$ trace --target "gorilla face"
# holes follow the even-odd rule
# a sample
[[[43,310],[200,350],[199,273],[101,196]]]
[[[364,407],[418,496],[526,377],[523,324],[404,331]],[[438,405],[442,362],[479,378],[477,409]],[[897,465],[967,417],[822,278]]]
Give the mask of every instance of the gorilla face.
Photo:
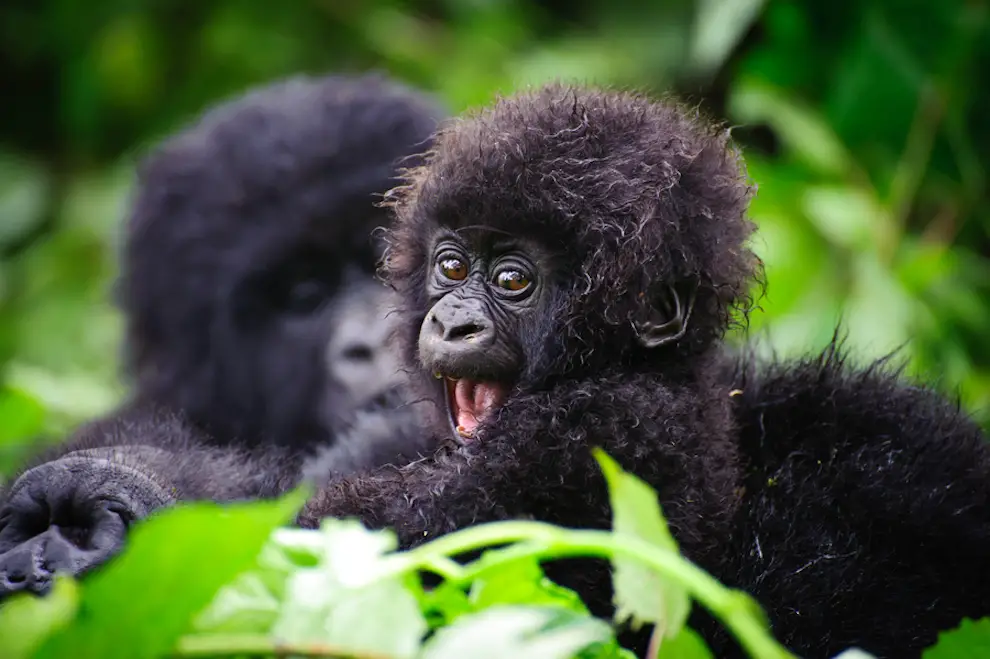
[[[339,263],[340,255],[311,243],[289,252],[281,264],[257,266],[251,275],[244,278],[229,304],[229,313],[218,314],[223,321],[214,328],[211,353],[217,364],[218,390],[228,404],[211,409],[212,414],[225,409],[237,410],[230,418],[232,424],[248,419],[269,438],[290,438],[292,443],[316,445],[335,435],[337,430],[348,425],[355,410],[385,405],[402,383],[398,362],[389,349],[391,292],[372,272],[376,257],[372,250],[351,250],[352,262]]]
[[[345,274],[340,291],[329,305],[332,321],[324,358],[328,378],[327,395],[323,407],[326,425],[331,425],[343,414],[342,402],[352,409],[387,404],[386,395],[402,385],[403,379],[398,358],[388,345],[394,324],[392,291],[378,281],[355,269],[349,269]]]
[[[478,231],[458,233],[440,230],[434,240],[432,261],[426,281],[426,293],[431,305],[420,328],[418,339],[419,358],[422,367],[445,382],[444,396],[452,429],[462,438],[470,439],[481,422],[493,416],[532,359],[527,357],[529,344],[539,350],[543,342],[536,331],[538,319],[549,316],[548,301],[553,278],[550,253],[533,240],[507,239],[504,235]]]

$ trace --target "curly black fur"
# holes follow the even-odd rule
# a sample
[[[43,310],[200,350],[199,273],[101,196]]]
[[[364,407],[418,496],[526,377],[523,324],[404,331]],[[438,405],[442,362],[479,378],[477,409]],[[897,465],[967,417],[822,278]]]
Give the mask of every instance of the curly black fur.
[[[571,526],[608,528],[610,513],[603,479],[589,449],[598,445],[654,486],[686,555],[709,565],[727,541],[738,500],[738,468],[727,387],[715,381],[719,342],[731,309],[746,302],[746,288],[759,264],[744,244],[754,227],[744,216],[750,192],[740,160],[725,136],[683,107],[628,94],[550,87],[501,101],[471,119],[454,122],[441,131],[424,165],[409,172],[407,185],[390,196],[397,216],[386,261],[388,278],[400,295],[399,328],[403,355],[410,369],[420,373],[423,392],[440,402],[435,383],[419,363],[415,347],[418,330],[429,308],[423,284],[430,264],[426,239],[439,224],[454,229],[478,225],[539,240],[558,256],[550,304],[535,331],[525,332],[526,371],[495,418],[481,425],[474,443],[441,451],[433,459],[332,483],[310,501],[299,520],[310,527],[324,516],[357,515],[370,525],[395,527],[406,546],[480,521],[532,517]],[[647,350],[637,341],[631,322],[649,309],[653,285],[663,282],[693,284],[699,299],[683,345]],[[608,571],[585,564],[557,569],[553,576],[583,592],[596,612],[607,613],[611,606]],[[438,437],[449,431],[438,417]]]
[[[630,321],[644,312],[657,285],[686,282],[698,287],[694,318],[674,354],[660,353],[664,360],[682,363],[707,351],[728,326],[732,310],[749,307],[748,288],[760,272],[758,260],[744,244],[756,227],[744,217],[752,190],[745,180],[739,153],[729,146],[729,132],[714,128],[695,112],[672,102],[651,103],[642,97],[550,87],[531,95],[500,101],[493,109],[451,123],[440,132],[436,148],[428,155],[428,165],[408,172],[407,183],[388,194],[399,220],[389,238],[387,272],[403,303],[407,318],[400,324],[407,361],[416,345],[416,333],[427,309],[424,297],[429,228],[439,222],[454,229],[474,225],[538,238],[564,256],[569,281],[558,312],[561,340],[529,367],[542,374],[589,371],[609,366],[656,368],[657,355],[636,348]]]
[[[990,454],[976,426],[935,394],[909,385],[882,369],[850,370],[836,356],[764,369],[746,361],[737,379],[726,378],[719,339],[733,309],[748,306],[747,287],[759,276],[759,263],[745,245],[753,226],[744,218],[750,189],[726,136],[675,103],[655,103],[630,95],[551,87],[510,99],[443,130],[427,160],[392,197],[397,216],[387,261],[390,280],[403,297],[401,335],[405,361],[416,366],[415,338],[429,307],[423,292],[431,227],[480,225],[540,239],[564,256],[556,302],[539,330],[527,333],[527,372],[495,420],[482,427],[475,443],[442,451],[433,459],[333,483],[310,501],[299,522],[311,527],[323,516],[357,515],[371,525],[394,526],[406,546],[483,520],[533,517],[566,525],[600,527],[610,523],[602,479],[589,458],[589,447],[599,445],[655,488],[684,553],[726,581],[755,593],[771,614],[775,632],[806,656],[823,658],[848,645],[859,645],[882,656],[910,656],[962,616],[990,614],[990,590],[984,577],[970,577],[990,551],[987,498],[990,486]],[[644,312],[653,285],[666,282],[694,284],[699,298],[684,341],[674,348],[643,349],[629,325]],[[559,566],[551,575],[579,590],[597,613],[611,608],[607,572],[584,564]],[[737,656],[740,650],[700,612],[694,617],[719,656]],[[430,391],[429,374],[422,371],[424,391]]]
[[[343,357],[325,355],[332,332],[344,315],[362,311],[335,303],[339,293],[354,289],[358,298],[385,298],[385,288],[370,285],[380,249],[370,234],[387,220],[374,199],[395,184],[397,167],[425,148],[442,112],[430,98],[379,76],[298,77],[262,87],[207,112],[196,123],[158,147],[141,166],[138,189],[129,220],[119,299],[127,320],[127,359],[139,399],[183,411],[217,442],[254,445],[272,442],[306,447],[328,443],[333,425],[348,423],[349,408],[370,402],[340,382],[324,364]],[[393,383],[385,381],[371,388],[373,395]],[[375,360],[385,350],[370,346]]]
[[[791,362],[775,361],[761,366],[748,353],[736,361],[734,415],[739,427],[739,448],[745,462],[745,495],[725,566],[718,571],[727,581],[754,594],[767,608],[777,636],[804,657],[829,657],[850,646],[861,646],[879,657],[911,657],[936,641],[936,632],[953,627],[963,618],[990,615],[990,578],[986,569],[990,548],[990,450],[977,424],[936,392],[901,378],[901,371],[888,358],[861,369],[849,365],[837,339],[821,355]]]

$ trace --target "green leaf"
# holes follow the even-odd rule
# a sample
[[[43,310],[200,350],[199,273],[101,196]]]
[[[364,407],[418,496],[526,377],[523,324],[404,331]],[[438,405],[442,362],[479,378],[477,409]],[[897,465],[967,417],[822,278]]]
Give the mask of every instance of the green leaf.
[[[582,616],[566,610],[541,607],[504,606],[490,608],[476,614],[462,617],[452,625],[441,630],[428,642],[422,655],[422,659],[503,659],[509,657],[513,659],[570,659],[583,650],[598,644],[607,644],[612,638],[611,628],[603,621],[589,616]]]
[[[832,243],[843,248],[859,252],[874,251],[878,243],[886,239],[892,231],[889,213],[880,205],[872,190],[850,186],[834,186],[816,185],[806,187],[801,199],[804,213],[822,235]]]
[[[708,74],[717,70],[731,54],[736,46],[759,16],[766,0],[700,0],[697,5],[691,42],[690,64],[694,70]]]
[[[420,609],[427,620],[431,629],[448,625],[462,616],[476,611],[462,588],[449,582],[444,582],[436,587],[426,591],[420,583],[413,590],[419,603]]]
[[[487,570],[473,582],[469,595],[470,601],[476,610],[499,605],[521,604],[537,606],[543,605],[561,608],[583,614],[588,614],[587,608],[575,592],[555,583],[545,576],[536,558],[529,556],[509,562],[501,563],[497,569]],[[501,550],[490,550],[484,554],[495,558]],[[482,556],[481,563],[486,559]]]
[[[24,593],[14,597],[0,608],[0,639],[2,639],[2,656],[6,659],[20,659],[30,657],[46,638],[69,623],[76,613],[79,598],[78,585],[68,577],[58,577],[55,582],[52,590],[45,598]]]
[[[729,112],[735,121],[754,124],[765,123],[771,126],[787,150],[797,159],[820,174],[842,178],[847,178],[854,169],[855,160],[823,117],[815,111],[796,102],[784,92],[755,79],[744,79],[737,83],[729,100]]]
[[[268,631],[277,619],[280,611],[280,600],[266,582],[259,570],[240,575],[235,582],[222,588],[208,608],[194,620],[193,627],[198,631],[217,633],[263,633]],[[289,576],[285,573],[283,580]]]
[[[238,576],[234,582],[222,588],[208,608],[197,617],[194,626],[197,631],[216,633],[260,633],[269,631],[278,617],[285,591],[286,582],[295,569],[317,566],[324,553],[324,542],[319,532],[309,530],[280,528],[275,530],[269,541],[261,551],[255,568]]]
[[[925,650],[922,655],[922,659],[981,659],[990,656],[990,618],[983,618],[975,621],[969,619],[963,620],[958,628],[940,633],[936,644]]]
[[[396,572],[384,557],[385,552],[395,549],[397,543],[394,534],[388,531],[370,531],[357,521],[328,519],[322,524],[320,535],[324,543],[324,559],[315,567],[298,569],[290,575],[286,585],[285,600],[271,631],[276,638],[290,644],[326,644],[353,652],[377,653],[396,658],[415,656],[428,627],[412,587],[406,583],[416,575],[412,572]]]
[[[290,521],[305,499],[305,492],[300,489],[278,500],[232,505],[201,503],[170,509],[136,526],[123,553],[83,583],[79,612],[74,621],[46,643],[36,657],[58,659],[69,656],[132,659],[158,657],[168,652],[181,634],[189,629],[192,618],[209,603],[220,587],[253,564],[263,544],[275,527]]]
[[[665,580],[641,563],[623,558],[614,558],[612,562],[616,607],[616,620],[622,622],[632,617],[634,626],[644,622],[652,622],[662,629],[663,638],[675,637],[684,625],[690,610],[691,602],[686,590],[679,585]],[[663,516],[654,490],[635,476],[626,472],[611,458],[598,448],[594,453],[607,480],[613,515],[613,528],[617,534],[629,534],[661,548],[676,552],[678,548]]]
[[[677,635],[662,642],[656,659],[712,659],[713,655],[701,637],[691,628],[684,626]]]
[[[33,438],[42,429],[45,415],[45,408],[38,400],[25,392],[8,386],[0,390],[0,418],[3,422],[0,426],[0,445],[8,444]]]

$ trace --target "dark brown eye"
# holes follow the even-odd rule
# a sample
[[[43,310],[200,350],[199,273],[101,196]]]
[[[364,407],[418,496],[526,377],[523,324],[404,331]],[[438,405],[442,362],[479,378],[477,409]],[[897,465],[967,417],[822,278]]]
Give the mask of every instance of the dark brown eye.
[[[450,257],[441,260],[439,264],[441,272],[445,277],[451,280],[458,281],[465,279],[468,273],[468,268],[464,262],[457,258]]]
[[[513,292],[517,292],[522,290],[529,286],[530,280],[522,271],[508,269],[500,271],[497,275],[497,283],[499,287]]]

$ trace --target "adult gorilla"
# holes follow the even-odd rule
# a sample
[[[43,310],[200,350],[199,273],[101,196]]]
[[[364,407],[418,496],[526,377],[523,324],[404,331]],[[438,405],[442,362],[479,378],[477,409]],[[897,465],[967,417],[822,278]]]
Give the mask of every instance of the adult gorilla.
[[[634,95],[552,86],[512,98],[443,130],[430,154],[392,197],[397,217],[386,268],[400,295],[401,354],[436,409],[431,433],[446,444],[431,458],[332,481],[307,503],[298,521],[312,527],[324,516],[357,516],[372,526],[393,526],[405,547],[478,522],[530,517],[571,526],[607,527],[611,521],[604,481],[588,449],[599,445],[656,489],[672,530],[685,554],[733,585],[757,592],[779,636],[804,656],[823,657],[854,644],[882,656],[909,657],[962,617],[990,614],[990,579],[985,568],[990,549],[990,450],[975,425],[937,397],[877,369],[855,374],[836,357],[747,380],[763,408],[752,418],[774,419],[783,444],[768,436],[764,447],[747,420],[741,440],[720,341],[733,309],[743,305],[759,263],[746,245],[754,227],[745,217],[750,190],[726,132],[707,125],[688,109]],[[9,589],[43,589],[53,565],[81,571],[105,559],[119,548],[127,522],[176,499],[241,497],[280,491],[295,480],[291,471],[195,443],[181,426],[151,419],[125,433],[105,425],[84,431],[66,454],[23,474],[8,496],[0,539],[0,569]],[[609,574],[600,562],[556,564],[555,579],[577,589],[597,614],[611,611]],[[697,619],[718,657],[739,654],[727,638]],[[66,535],[47,512],[72,508],[75,532]],[[801,398],[787,398],[787,377],[800,384]],[[831,391],[824,401],[805,397]],[[776,477],[761,482],[762,468]]]
[[[128,221],[119,299],[127,320],[127,353],[138,405],[150,403],[182,412],[215,443],[248,446],[273,443],[308,449],[327,446],[357,420],[365,434],[372,425],[353,410],[372,407],[375,420],[389,429],[416,424],[410,409],[392,410],[401,379],[394,356],[385,347],[389,290],[373,277],[382,247],[371,233],[388,220],[376,202],[396,181],[398,167],[416,163],[410,156],[425,149],[442,113],[433,99],[377,75],[359,76],[298,77],[261,87],[208,111],[193,125],[162,143],[140,167],[137,192]],[[371,463],[390,458],[399,441],[364,438],[346,449],[352,463]],[[416,452],[414,441],[401,447]]]

